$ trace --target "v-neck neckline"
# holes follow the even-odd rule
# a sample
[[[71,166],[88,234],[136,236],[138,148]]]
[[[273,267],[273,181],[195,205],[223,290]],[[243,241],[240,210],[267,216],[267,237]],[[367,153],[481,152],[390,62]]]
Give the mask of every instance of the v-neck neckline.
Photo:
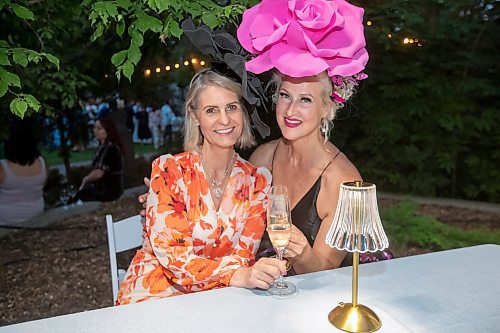
[[[236,163],[239,159],[239,155],[235,151],[236,156],[234,160],[234,164],[232,168],[231,172],[228,177],[228,181],[226,185],[223,190],[222,196],[218,207],[215,206],[215,203],[210,186],[204,166],[201,160],[201,156],[200,152],[196,151],[198,162],[208,189],[208,196],[210,201],[210,205],[218,218],[219,214],[220,216],[220,211],[221,207],[225,201],[227,196],[228,191],[227,190],[235,174],[235,171],[238,172],[235,167]]]

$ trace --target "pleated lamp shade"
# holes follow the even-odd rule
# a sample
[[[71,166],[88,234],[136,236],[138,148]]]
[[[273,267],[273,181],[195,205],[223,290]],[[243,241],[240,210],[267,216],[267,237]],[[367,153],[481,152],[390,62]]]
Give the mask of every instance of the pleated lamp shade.
[[[379,251],[389,247],[389,242],[382,226],[378,209],[376,193],[376,185],[369,183],[360,181],[341,183],[339,199],[335,216],[326,237],[326,243],[335,248],[352,252],[356,251],[362,253]]]

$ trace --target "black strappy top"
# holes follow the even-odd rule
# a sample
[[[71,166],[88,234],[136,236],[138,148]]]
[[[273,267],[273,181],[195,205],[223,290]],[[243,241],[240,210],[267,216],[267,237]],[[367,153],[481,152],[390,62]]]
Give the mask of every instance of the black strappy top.
[[[313,246],[313,244],[322,222],[317,210],[317,200],[319,192],[320,192],[322,176],[324,172],[336,158],[341,153],[338,151],[323,170],[315,182],[309,190],[299,201],[291,211],[292,223],[298,228],[299,228],[306,237],[310,245]],[[259,253],[260,256],[266,256],[266,252],[272,252],[272,244],[271,244],[266,231],[263,237],[260,248]],[[274,168],[274,159],[279,143],[278,143],[273,154],[271,169],[271,173]]]

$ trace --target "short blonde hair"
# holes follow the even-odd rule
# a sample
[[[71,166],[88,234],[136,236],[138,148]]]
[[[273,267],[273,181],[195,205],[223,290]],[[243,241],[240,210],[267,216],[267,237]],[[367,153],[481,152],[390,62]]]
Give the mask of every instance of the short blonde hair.
[[[194,118],[194,114],[198,109],[199,98],[202,92],[209,86],[217,86],[233,92],[237,95],[243,114],[243,127],[241,135],[236,142],[236,146],[241,149],[249,148],[255,145],[256,141],[252,133],[249,115],[243,99],[241,84],[234,81],[209,69],[203,69],[193,76],[189,88],[186,99],[185,107],[184,138],[184,150],[189,151],[193,150],[202,145],[203,141],[203,135]]]
[[[318,79],[322,83],[322,99],[324,107],[327,108],[326,121],[325,126],[326,124],[325,133],[321,132],[325,137],[325,142],[329,140],[329,135],[330,131],[333,127],[333,121],[338,110],[344,106],[344,103],[334,101],[333,104],[330,97],[334,88],[333,82],[325,70],[323,72],[311,77]],[[267,87],[272,87],[274,91],[272,100],[275,105],[277,102],[284,75],[278,71],[274,71],[273,75]],[[354,85],[344,84],[340,87],[336,87],[334,92],[347,101],[352,96],[355,90]]]

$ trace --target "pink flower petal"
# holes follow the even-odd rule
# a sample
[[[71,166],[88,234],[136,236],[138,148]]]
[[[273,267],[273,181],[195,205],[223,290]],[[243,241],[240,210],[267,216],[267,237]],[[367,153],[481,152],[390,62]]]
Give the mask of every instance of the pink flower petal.
[[[251,31],[254,20],[258,13],[259,7],[258,5],[247,10],[243,13],[243,17],[242,21],[237,30],[237,36],[238,40],[244,49],[251,53],[260,53],[252,46]]]
[[[265,51],[267,52],[262,53],[245,64],[246,70],[253,73],[258,74],[262,73],[271,69],[274,67],[273,63],[271,62],[270,55],[270,51]]]
[[[363,48],[356,53],[352,58],[348,58],[336,57],[332,59],[325,61],[329,64],[328,75],[331,77],[335,75],[345,76],[351,76],[356,74],[360,72],[364,69],[369,57],[367,51]]]
[[[273,46],[270,50],[270,59],[274,67],[283,74],[293,77],[302,77],[315,75],[324,71],[330,66],[322,59],[313,56],[310,52],[292,47],[284,43],[280,43]]]

